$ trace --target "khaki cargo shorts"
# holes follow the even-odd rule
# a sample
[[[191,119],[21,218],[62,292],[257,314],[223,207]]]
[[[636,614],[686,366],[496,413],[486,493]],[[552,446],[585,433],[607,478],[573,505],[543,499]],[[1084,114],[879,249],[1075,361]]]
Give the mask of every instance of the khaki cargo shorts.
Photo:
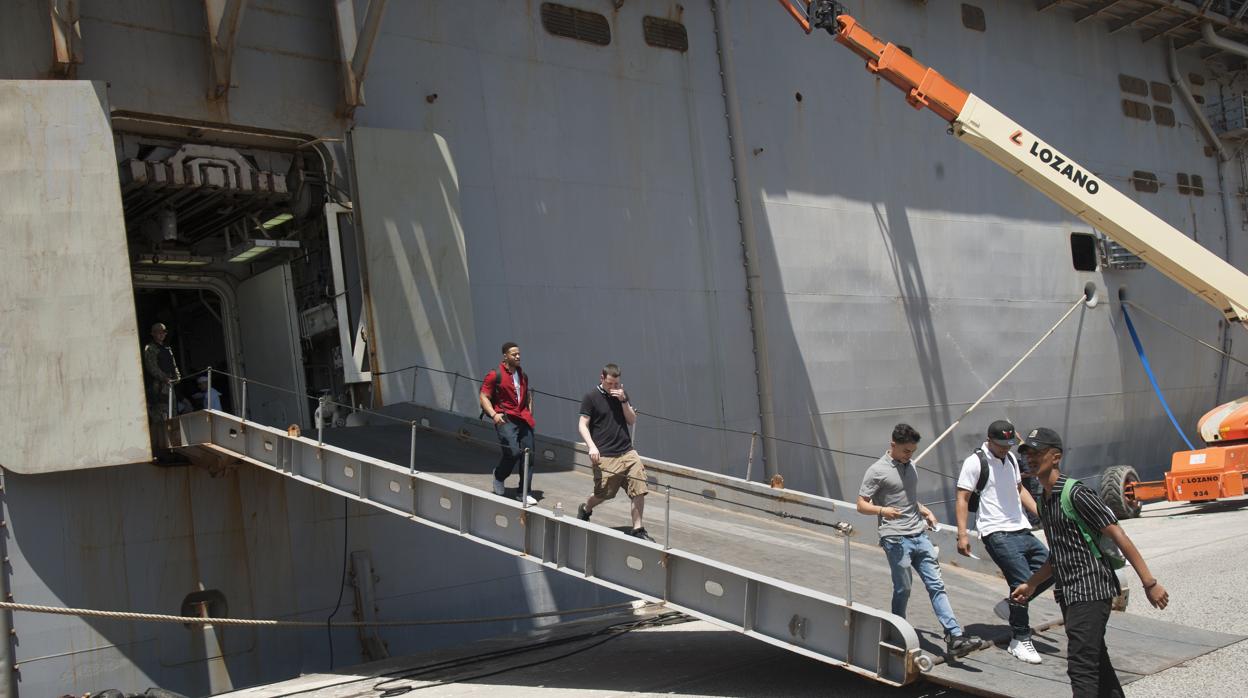
[[[599,465],[593,467],[594,489],[594,496],[603,499],[613,499],[622,486],[630,498],[645,495],[647,491],[646,471],[638,454],[634,449],[624,454],[612,457],[602,456]]]

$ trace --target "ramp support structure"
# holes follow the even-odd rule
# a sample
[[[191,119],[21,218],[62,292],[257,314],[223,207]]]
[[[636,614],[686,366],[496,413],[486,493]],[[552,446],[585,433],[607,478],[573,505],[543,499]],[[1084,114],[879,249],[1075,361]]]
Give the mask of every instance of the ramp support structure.
[[[921,652],[916,631],[902,617],[677,549],[671,549],[615,531],[445,479],[325,444],[211,409],[178,416],[168,424],[173,447],[198,448],[225,454],[314,487],[347,497],[424,525],[641,599],[656,602],[798,654],[814,658],[891,685],[904,685],[919,677]]]

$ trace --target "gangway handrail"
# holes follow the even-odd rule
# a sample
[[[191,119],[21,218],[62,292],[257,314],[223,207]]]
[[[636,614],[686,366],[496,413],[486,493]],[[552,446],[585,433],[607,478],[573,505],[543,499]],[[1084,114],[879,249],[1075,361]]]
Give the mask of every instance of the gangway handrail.
[[[357,407],[334,401],[323,395],[318,396],[215,369],[210,367],[172,382],[176,383],[206,373],[208,391],[212,389],[214,374],[224,375],[240,382],[243,388],[238,412],[241,420],[247,421],[247,385],[252,384],[292,395],[298,398],[318,400],[322,407],[332,405],[408,427],[411,431],[409,450],[409,470],[415,470],[415,453],[416,435],[419,430],[439,432],[459,440],[472,441],[488,448],[497,448],[497,440],[476,438],[461,430],[453,433],[430,425],[420,424],[419,420],[406,419],[368,408]],[[815,495],[787,490],[781,490],[751,481],[738,481],[733,487],[747,487],[750,494],[759,495],[766,492],[775,500],[790,503],[797,503],[804,507],[828,513],[838,512],[837,505],[845,503]],[[852,533],[853,527],[841,521],[826,521],[781,510],[762,508],[737,501],[736,505],[763,514],[831,528],[845,535]],[[672,486],[671,489],[694,498],[702,498],[704,493]],[[578,443],[570,448],[573,452],[588,456],[588,449]],[[323,423],[317,423],[317,443],[324,443]],[[592,470],[591,466],[572,460],[571,467]],[[172,390],[167,416],[174,416]],[[675,465],[647,457],[646,461],[675,467]],[[625,477],[646,482],[645,478]],[[738,480],[723,475],[724,480]]]
[[[780,488],[715,472],[697,469],[645,456],[644,461],[651,474],[710,484],[712,489],[692,490],[660,482],[663,487],[665,514],[670,510],[672,492],[677,492],[692,501],[706,501],[709,492],[721,507],[827,529],[842,537],[857,535],[855,527],[866,529],[875,522],[875,517],[858,514],[853,503],[795,490]],[[414,419],[330,401],[324,396],[316,396],[211,368],[206,370],[210,389],[214,372],[241,382],[244,404],[246,400],[246,384],[251,383],[306,399],[320,399],[325,404],[333,404],[410,429],[409,470],[415,471],[417,433],[421,431],[441,434],[457,440],[472,442],[486,448],[497,448],[496,438],[475,438],[469,430],[491,430],[492,426],[480,419],[431,407],[427,408],[410,403],[392,406],[399,409],[413,408],[430,412],[427,418]],[[585,444],[538,436],[552,445],[554,452],[568,451],[575,455],[566,465],[592,472]],[[948,562],[952,565],[989,574],[998,574],[994,565],[976,558],[954,558]],[[948,538],[949,548],[956,542],[952,525],[942,524],[931,534],[939,545],[941,538]],[[545,448],[545,465],[559,464],[551,454],[552,449]],[[449,418],[459,421],[461,426],[435,426],[435,422],[444,422]],[[761,498],[767,503],[762,507],[742,499]],[[838,516],[833,521],[815,517],[834,513]],[[323,443],[323,430],[318,429],[317,442]],[[242,403],[240,412],[247,408]]]
[[[902,685],[914,680],[930,660],[921,653],[916,631],[907,621],[888,612],[675,548],[669,548],[610,529],[492,494],[452,480],[402,466],[212,409],[179,415],[166,423],[170,445],[179,448],[199,447],[222,453],[299,481],[501,551],[520,556],[544,566],[647,601],[663,602],[672,608],[788,650],[833,664],[891,685]]]

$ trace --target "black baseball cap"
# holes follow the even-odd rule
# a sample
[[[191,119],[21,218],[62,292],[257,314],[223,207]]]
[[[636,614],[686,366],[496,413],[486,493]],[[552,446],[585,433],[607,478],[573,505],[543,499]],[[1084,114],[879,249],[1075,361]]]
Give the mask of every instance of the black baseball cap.
[[[1039,450],[1051,447],[1063,450],[1063,446],[1061,438],[1056,431],[1043,427],[1032,429],[1025,437],[1019,450],[1021,451],[1032,450]]]
[[[988,439],[999,446],[1008,447],[1013,446],[1018,444],[1017,434],[1014,425],[1010,422],[1006,420],[997,420],[990,424],[988,428],[987,435]]]

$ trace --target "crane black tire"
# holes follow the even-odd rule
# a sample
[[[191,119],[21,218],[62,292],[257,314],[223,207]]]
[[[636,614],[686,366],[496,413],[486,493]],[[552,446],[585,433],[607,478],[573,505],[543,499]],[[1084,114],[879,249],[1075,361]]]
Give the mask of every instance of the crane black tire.
[[[1099,490],[1099,497],[1119,520],[1139,517],[1141,510],[1142,504],[1133,497],[1128,497],[1125,492],[1125,485],[1137,483],[1141,480],[1133,467],[1129,465],[1116,465],[1108,468],[1102,473]]]

